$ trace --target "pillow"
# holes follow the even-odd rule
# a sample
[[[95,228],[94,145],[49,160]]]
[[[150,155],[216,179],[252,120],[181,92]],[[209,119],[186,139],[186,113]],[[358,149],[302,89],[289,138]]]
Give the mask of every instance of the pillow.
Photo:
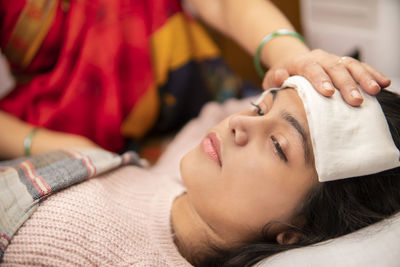
[[[308,267],[319,266],[329,267],[336,266],[355,267],[361,266],[366,267],[385,266],[389,267],[400,266],[400,212],[392,217],[383,221],[342,237],[323,242],[309,247],[305,247],[284,252],[266,259],[255,265],[259,267],[291,267]]]

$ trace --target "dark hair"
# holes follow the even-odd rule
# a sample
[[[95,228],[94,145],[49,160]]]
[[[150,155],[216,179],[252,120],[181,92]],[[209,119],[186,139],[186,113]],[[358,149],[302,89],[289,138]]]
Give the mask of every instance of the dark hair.
[[[289,226],[289,231],[293,231],[301,234],[300,240],[294,244],[288,245],[280,245],[266,233],[270,224],[265,227],[259,239],[237,249],[225,250],[217,248],[213,249],[213,256],[204,259],[195,266],[251,266],[263,259],[272,255],[291,249],[310,245],[333,238],[345,235],[389,217],[400,210],[400,167],[366,176],[321,183],[318,187],[311,191],[306,198],[300,213],[305,219],[305,224],[300,228],[293,226]],[[384,90],[376,96],[388,121],[391,133],[396,146],[400,149],[400,96]]]

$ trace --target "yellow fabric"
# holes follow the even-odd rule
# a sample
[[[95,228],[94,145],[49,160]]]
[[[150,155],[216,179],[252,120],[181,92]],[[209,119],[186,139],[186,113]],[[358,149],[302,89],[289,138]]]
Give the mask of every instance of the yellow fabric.
[[[21,69],[25,68],[29,65],[36,54],[49,30],[55,17],[58,0],[27,0],[26,4],[19,17],[11,36],[10,40],[7,45],[4,52],[7,56],[11,63],[17,66]]]
[[[153,86],[149,88],[136,104],[134,108],[126,118],[123,123],[121,127],[121,131],[123,136],[127,136],[137,138],[141,138],[154,124],[157,118],[159,110],[160,102],[157,87]]]
[[[184,14],[180,13],[176,13],[167,21],[165,25],[154,33],[151,39],[153,72],[155,79],[157,85],[161,85],[166,82],[169,71],[179,68],[191,59],[197,60],[201,60],[215,57],[219,55],[219,50],[199,23],[193,20],[186,18]]]
[[[199,23],[193,20],[187,18],[181,13],[177,13],[170,18],[165,24],[153,34],[151,38],[152,58],[152,62],[155,85],[148,89],[144,96],[142,96],[124,122],[121,130],[123,135],[135,138],[141,138],[156,122],[160,106],[160,97],[158,94],[158,87],[166,83],[169,72],[182,66],[192,59],[195,60],[203,60],[209,58],[213,58],[219,55],[219,50]],[[169,101],[174,101],[172,94]]]

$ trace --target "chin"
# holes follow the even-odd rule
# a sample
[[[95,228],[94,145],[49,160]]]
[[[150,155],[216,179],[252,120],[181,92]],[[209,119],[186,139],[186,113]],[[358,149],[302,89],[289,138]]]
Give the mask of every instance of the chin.
[[[185,154],[182,158],[180,162],[180,172],[182,180],[186,187],[187,187],[188,177],[192,176],[190,174],[193,170],[193,165],[196,163],[194,162],[196,161],[192,160],[194,151],[196,149],[194,149],[189,152]]]

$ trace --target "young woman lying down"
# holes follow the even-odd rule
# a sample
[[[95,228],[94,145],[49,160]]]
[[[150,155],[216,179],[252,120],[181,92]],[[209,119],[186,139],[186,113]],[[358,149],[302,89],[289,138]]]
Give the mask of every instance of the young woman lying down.
[[[134,166],[125,166],[69,187],[46,198],[11,238],[3,234],[3,266],[21,265],[86,266],[96,265],[119,266],[250,266],[264,258],[283,251],[312,244],[347,234],[389,217],[400,210],[400,170],[399,165],[400,129],[400,98],[394,94],[384,90],[375,97],[365,95],[362,107],[352,107],[344,103],[339,93],[330,98],[318,95],[304,78],[296,76],[288,79],[283,88],[269,90],[239,112],[229,116],[203,134],[204,127],[209,124],[210,112],[215,120],[224,114],[226,108],[212,104],[195,120],[189,123],[181,132],[155,168],[147,169]],[[180,160],[180,174],[175,172],[180,154],[193,141],[198,144]],[[88,165],[97,158],[76,157],[87,152],[77,149],[74,156]],[[10,169],[22,170],[23,162]],[[0,197],[3,209],[7,200]],[[92,168],[91,175],[100,171]],[[57,153],[73,153],[66,150]]]

